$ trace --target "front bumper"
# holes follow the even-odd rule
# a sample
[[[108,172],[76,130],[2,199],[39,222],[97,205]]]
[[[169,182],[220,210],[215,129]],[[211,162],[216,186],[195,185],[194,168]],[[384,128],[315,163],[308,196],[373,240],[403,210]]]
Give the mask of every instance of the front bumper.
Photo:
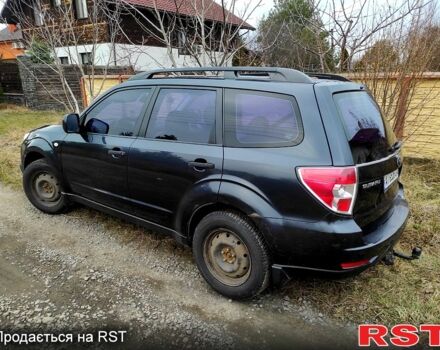
[[[391,207],[379,220],[361,229],[352,218],[336,216],[326,221],[318,222],[306,222],[297,220],[279,219],[267,219],[266,225],[270,226],[272,231],[270,244],[274,251],[273,269],[274,275],[290,274],[291,270],[298,269],[309,270],[339,274],[351,274],[362,271],[380,261],[385,254],[396,244],[405,228],[409,213],[408,204],[404,198],[402,188],[401,188]],[[355,262],[362,260],[369,260],[363,266],[343,269],[340,263]]]

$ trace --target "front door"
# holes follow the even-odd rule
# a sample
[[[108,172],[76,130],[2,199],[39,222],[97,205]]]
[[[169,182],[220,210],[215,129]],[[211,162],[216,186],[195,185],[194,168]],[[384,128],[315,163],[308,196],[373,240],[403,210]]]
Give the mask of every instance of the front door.
[[[128,199],[127,174],[128,154],[131,146],[135,140],[148,103],[151,89],[146,88],[134,88],[115,91],[102,99],[82,116],[81,134],[68,134],[62,146],[62,155],[63,173],[73,193],[123,211],[131,210]]]
[[[128,176],[129,189],[130,195],[136,205],[136,215],[167,227],[173,227],[177,213],[180,207],[190,206],[195,196],[204,195],[214,201],[216,200],[222,173],[223,161],[223,149],[220,143],[221,131],[221,95],[218,89],[167,87],[159,90],[148,124],[145,138],[139,138],[132,144],[129,155]]]

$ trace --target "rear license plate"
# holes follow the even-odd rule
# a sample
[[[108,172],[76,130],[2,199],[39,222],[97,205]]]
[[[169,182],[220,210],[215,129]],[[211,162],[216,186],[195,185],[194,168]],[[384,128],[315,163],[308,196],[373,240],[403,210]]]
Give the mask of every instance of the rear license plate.
[[[392,172],[385,175],[384,178],[384,191],[388,191],[386,190],[398,179],[399,173],[397,168],[396,170]]]

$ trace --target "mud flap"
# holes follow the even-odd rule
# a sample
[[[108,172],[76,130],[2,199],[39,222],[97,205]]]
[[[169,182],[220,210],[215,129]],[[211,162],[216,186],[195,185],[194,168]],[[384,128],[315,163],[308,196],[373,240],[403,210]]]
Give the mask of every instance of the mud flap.
[[[288,282],[290,279],[290,277],[282,267],[278,266],[272,266],[272,271],[271,275],[272,285],[277,287]]]

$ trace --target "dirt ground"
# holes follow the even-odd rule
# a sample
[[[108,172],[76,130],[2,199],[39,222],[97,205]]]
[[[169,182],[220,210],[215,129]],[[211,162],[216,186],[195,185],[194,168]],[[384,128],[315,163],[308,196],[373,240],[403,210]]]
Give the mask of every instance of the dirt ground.
[[[128,240],[119,235],[120,230],[140,230],[134,226],[120,222],[110,227],[102,220],[96,218],[97,213],[83,208],[76,208],[66,215],[54,216],[46,215],[33,208],[22,193],[0,185],[0,330],[53,332],[108,330],[127,330],[127,341],[120,348],[220,348],[224,349],[315,348],[351,349],[356,339],[355,326],[342,325],[314,310],[306,298],[292,300],[280,290],[272,290],[255,300],[244,302],[237,302],[226,299],[210,289],[200,276],[194,263],[189,249],[178,246],[170,239],[145,232]]]

